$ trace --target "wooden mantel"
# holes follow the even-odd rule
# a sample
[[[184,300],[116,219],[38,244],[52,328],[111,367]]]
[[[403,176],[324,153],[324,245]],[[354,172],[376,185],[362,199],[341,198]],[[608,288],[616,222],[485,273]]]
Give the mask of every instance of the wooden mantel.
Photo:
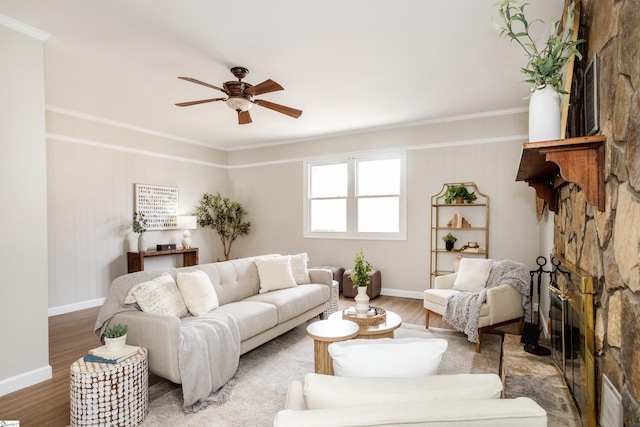
[[[524,143],[516,181],[525,181],[536,190],[536,195],[547,203],[550,210],[556,212],[556,198],[555,189],[567,182],[575,183],[582,188],[587,202],[597,207],[602,212],[605,208],[605,188],[604,177],[605,135],[600,135],[545,141]]]

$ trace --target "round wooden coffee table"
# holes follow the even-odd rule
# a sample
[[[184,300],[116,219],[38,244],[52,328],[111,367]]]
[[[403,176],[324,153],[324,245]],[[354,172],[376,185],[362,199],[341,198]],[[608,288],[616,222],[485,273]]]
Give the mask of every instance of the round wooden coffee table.
[[[359,331],[356,338],[366,339],[389,338],[394,338],[394,331],[400,327],[402,323],[402,318],[397,313],[386,310],[386,321],[380,324],[372,326],[359,326]],[[330,321],[342,319],[342,311],[339,311],[328,317]]]
[[[323,320],[312,323],[307,327],[307,335],[314,339],[314,372],[320,374],[333,375],[333,362],[328,351],[329,343],[347,340],[355,337],[359,334],[360,330],[359,326],[355,323],[350,321],[341,319],[341,317],[330,320]],[[341,312],[333,314],[341,314]]]

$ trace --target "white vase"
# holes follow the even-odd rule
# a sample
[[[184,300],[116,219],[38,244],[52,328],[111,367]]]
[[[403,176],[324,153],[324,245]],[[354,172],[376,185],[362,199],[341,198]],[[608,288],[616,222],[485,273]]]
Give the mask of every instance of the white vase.
[[[139,234],[138,243],[138,252],[145,252],[147,248],[146,239],[144,232]]]
[[[558,93],[551,86],[547,85],[544,88],[535,90],[531,96],[529,106],[529,142],[556,140],[560,139],[561,135],[560,123],[561,121],[561,102]]]
[[[356,311],[356,318],[366,318],[369,310],[369,297],[367,294],[367,286],[358,286],[358,293],[355,297],[355,301],[356,303],[355,307]]]
[[[105,341],[106,351],[111,352],[115,352],[120,350],[124,348],[126,344],[126,342],[127,334],[123,335],[123,336],[115,338],[106,338],[105,336]]]

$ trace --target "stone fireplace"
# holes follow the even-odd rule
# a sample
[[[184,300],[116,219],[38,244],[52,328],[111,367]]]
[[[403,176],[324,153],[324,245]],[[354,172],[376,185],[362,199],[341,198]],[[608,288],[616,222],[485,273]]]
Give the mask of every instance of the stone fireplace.
[[[622,397],[623,417],[626,426],[638,425],[640,418],[640,277],[640,0],[582,0],[581,37],[586,39],[584,57],[574,73],[568,136],[580,136],[580,92],[583,74],[587,64],[596,56],[598,63],[598,90],[600,131],[606,138],[604,168],[605,194],[605,208],[603,212],[587,202],[581,188],[573,183],[560,187],[557,192],[557,207],[554,218],[554,252],[593,278],[595,338],[595,411],[598,417],[602,413],[601,396],[603,374]]]

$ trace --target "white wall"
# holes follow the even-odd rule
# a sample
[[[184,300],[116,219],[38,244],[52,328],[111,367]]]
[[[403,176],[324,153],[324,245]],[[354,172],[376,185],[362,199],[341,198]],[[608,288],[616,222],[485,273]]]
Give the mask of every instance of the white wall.
[[[309,253],[311,265],[335,265],[350,268],[356,252],[362,247],[372,265],[381,271],[383,294],[420,298],[424,289],[429,286],[430,197],[439,192],[445,182],[473,181],[490,198],[490,257],[498,259],[514,259],[533,267],[540,251],[539,226],[535,216],[535,192],[524,183],[515,181],[522,145],[526,139],[527,114],[518,113],[510,115],[461,119],[457,121],[428,123],[422,126],[322,139],[298,144],[231,152],[228,157],[232,168],[229,173],[234,196],[247,208],[252,225],[251,234],[238,240],[231,253],[234,257],[265,253],[294,253],[305,251]],[[345,240],[337,239],[303,239],[302,211],[303,207],[303,160],[332,153],[395,149],[407,149],[408,205],[408,237],[406,241]]]
[[[3,241],[0,247],[0,344],[0,396],[50,378],[52,373],[48,361],[47,276],[47,222],[44,97],[43,40],[9,28],[0,18],[0,184],[0,198],[2,205],[0,212],[0,231]]]

